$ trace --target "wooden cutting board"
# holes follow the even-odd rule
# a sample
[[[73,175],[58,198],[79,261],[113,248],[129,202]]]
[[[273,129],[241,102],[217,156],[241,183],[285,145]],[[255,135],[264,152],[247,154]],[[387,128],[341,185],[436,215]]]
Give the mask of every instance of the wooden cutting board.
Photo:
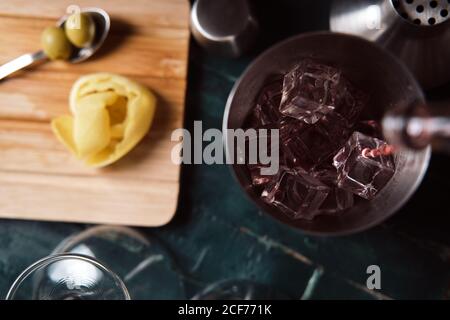
[[[111,15],[112,29],[105,45],[92,59],[77,65],[71,65],[64,62],[49,62],[18,73],[0,82],[0,217],[9,218],[145,226],[159,226],[168,223],[174,215],[177,206],[180,168],[171,162],[171,150],[175,143],[170,140],[172,130],[182,127],[183,121],[189,35],[188,23],[189,15],[189,4],[187,0],[15,0],[1,0],[0,5],[0,65],[24,53],[33,52],[39,49],[40,34],[45,27],[54,25],[59,16],[64,15],[68,6],[75,4],[81,7],[101,7]],[[86,168],[71,155],[56,139],[51,131],[49,122],[53,117],[69,113],[68,97],[71,86],[77,78],[84,74],[103,71],[117,73],[145,84],[158,95],[158,104],[154,124],[146,138],[127,156],[115,164],[104,169]]]

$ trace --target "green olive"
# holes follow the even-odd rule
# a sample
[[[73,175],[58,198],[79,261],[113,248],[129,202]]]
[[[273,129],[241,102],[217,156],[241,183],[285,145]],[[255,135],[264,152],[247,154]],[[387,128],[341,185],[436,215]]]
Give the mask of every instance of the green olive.
[[[72,44],[78,48],[82,48],[87,46],[91,44],[94,38],[95,32],[95,25],[93,20],[90,15],[83,13],[75,13],[68,17],[64,25],[65,30],[67,37]]]
[[[58,27],[47,27],[43,32],[41,36],[41,45],[43,49],[45,54],[52,60],[58,59],[62,59],[66,60],[70,57],[72,49],[71,45],[62,29]]]

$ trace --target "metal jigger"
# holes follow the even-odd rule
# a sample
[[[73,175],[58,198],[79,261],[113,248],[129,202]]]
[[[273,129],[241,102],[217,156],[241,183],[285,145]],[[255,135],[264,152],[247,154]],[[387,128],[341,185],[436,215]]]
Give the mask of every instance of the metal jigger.
[[[450,3],[446,0],[431,1],[427,0],[335,0],[332,5],[330,19],[330,27],[332,31],[347,33],[358,35],[370,40],[375,41],[395,54],[407,65],[425,89],[436,87],[450,82]]]
[[[237,57],[248,51],[255,42],[258,29],[258,25],[247,0],[197,0],[194,4],[191,13],[191,30],[194,37],[201,46],[210,51],[224,56],[233,57]]]

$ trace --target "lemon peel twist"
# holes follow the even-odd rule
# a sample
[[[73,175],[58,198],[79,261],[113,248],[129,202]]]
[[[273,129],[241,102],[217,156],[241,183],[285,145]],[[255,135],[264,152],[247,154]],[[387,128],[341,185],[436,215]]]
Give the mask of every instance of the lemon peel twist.
[[[51,127],[57,138],[79,159],[91,167],[103,167],[113,163],[121,158],[134,148],[150,129],[156,108],[156,97],[149,89],[125,77],[109,73],[95,73],[82,77],[75,82],[70,93],[69,102],[72,115],[66,115],[58,117],[52,120]]]

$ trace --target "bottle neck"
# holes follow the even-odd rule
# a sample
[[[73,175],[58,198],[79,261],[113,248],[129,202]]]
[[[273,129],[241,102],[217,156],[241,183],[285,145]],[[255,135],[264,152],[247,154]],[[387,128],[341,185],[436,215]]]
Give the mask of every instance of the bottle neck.
[[[401,111],[395,110],[386,114],[383,119],[382,124],[385,135],[389,142],[397,146],[415,149],[422,149],[431,144],[434,151],[439,151],[450,152],[450,111],[448,107],[430,107],[422,105],[415,105]]]

